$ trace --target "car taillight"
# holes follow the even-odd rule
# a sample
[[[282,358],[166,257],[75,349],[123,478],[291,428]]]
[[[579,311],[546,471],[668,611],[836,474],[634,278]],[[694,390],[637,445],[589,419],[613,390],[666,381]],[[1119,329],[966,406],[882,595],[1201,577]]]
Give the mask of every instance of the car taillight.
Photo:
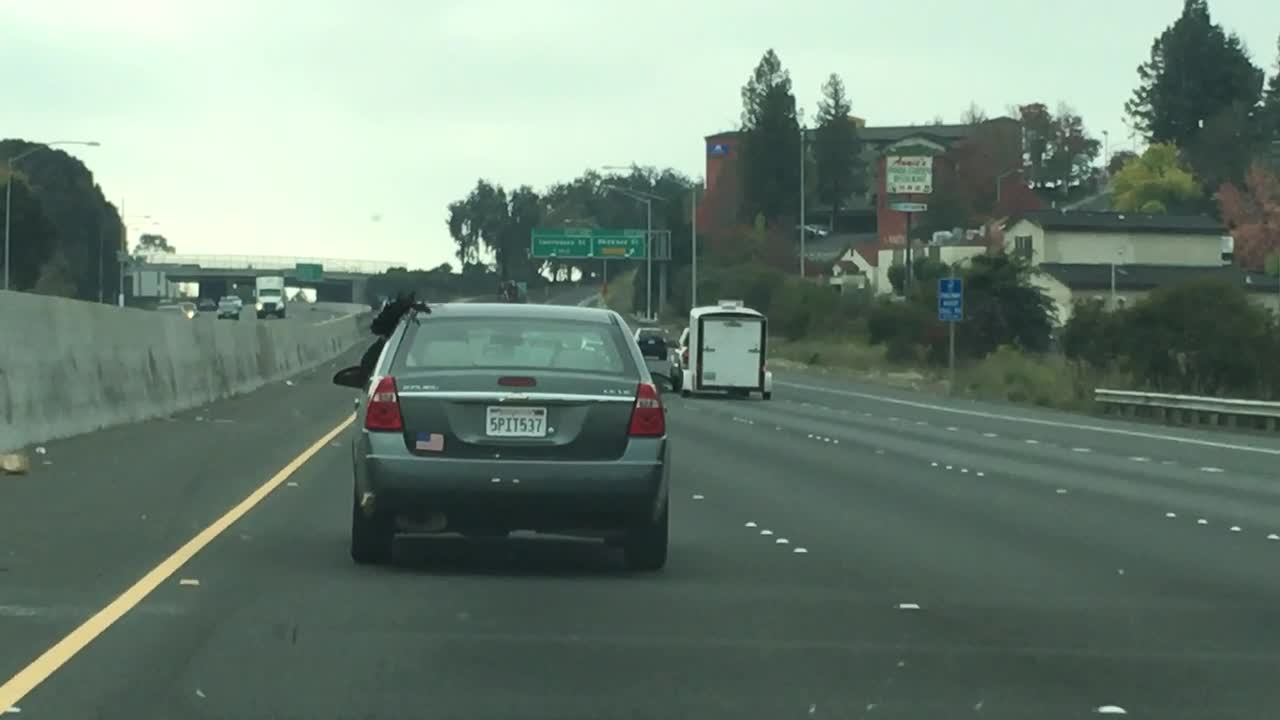
[[[402,431],[403,423],[395,380],[390,375],[380,378],[367,403],[365,423],[365,429],[376,431]]]
[[[682,351],[681,357],[682,367],[688,367],[689,361],[689,350],[687,347]]]
[[[640,383],[637,388],[637,392],[629,427],[629,435],[643,437],[657,437],[665,434],[665,415],[656,386],[650,383]]]

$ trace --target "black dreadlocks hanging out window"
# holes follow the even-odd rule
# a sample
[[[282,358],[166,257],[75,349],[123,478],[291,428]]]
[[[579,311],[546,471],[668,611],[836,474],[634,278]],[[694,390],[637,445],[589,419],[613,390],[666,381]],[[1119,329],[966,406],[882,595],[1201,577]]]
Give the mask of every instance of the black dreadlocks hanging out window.
[[[430,314],[431,310],[425,302],[417,301],[415,292],[407,294],[398,294],[395,299],[388,302],[371,323],[371,330],[378,338],[363,355],[360,364],[365,378],[372,376],[378,359],[386,342],[399,324],[403,317],[411,311]]]

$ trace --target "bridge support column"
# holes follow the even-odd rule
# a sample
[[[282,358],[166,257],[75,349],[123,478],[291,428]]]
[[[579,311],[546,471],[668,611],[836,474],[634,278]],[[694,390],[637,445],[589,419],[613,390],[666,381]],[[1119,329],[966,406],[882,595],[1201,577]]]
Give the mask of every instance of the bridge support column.
[[[350,302],[358,304],[363,304],[368,302],[367,294],[368,290],[368,282],[367,278],[358,278],[351,281],[351,293]]]

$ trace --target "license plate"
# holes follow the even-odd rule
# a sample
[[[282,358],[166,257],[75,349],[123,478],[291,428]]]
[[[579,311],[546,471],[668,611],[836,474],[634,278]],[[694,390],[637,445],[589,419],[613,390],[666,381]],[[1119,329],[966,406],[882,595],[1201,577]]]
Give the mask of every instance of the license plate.
[[[492,437],[521,438],[544,438],[547,432],[546,409],[539,407],[487,407],[486,416],[486,435]]]

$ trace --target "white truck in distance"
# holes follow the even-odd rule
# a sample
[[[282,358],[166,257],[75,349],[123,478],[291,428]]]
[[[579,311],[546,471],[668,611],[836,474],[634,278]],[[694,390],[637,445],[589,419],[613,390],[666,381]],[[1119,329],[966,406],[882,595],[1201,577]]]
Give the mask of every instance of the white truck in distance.
[[[693,308],[689,314],[688,343],[682,353],[683,380],[680,391],[683,396],[704,392],[726,392],[744,398],[757,391],[765,401],[771,399],[773,381],[772,374],[765,365],[767,333],[767,319],[762,313],[744,306],[740,300],[720,300],[717,305]]]
[[[281,276],[263,276],[256,279],[255,290],[255,306],[257,317],[263,319],[269,316],[274,316],[282,319],[286,317],[285,279]]]

